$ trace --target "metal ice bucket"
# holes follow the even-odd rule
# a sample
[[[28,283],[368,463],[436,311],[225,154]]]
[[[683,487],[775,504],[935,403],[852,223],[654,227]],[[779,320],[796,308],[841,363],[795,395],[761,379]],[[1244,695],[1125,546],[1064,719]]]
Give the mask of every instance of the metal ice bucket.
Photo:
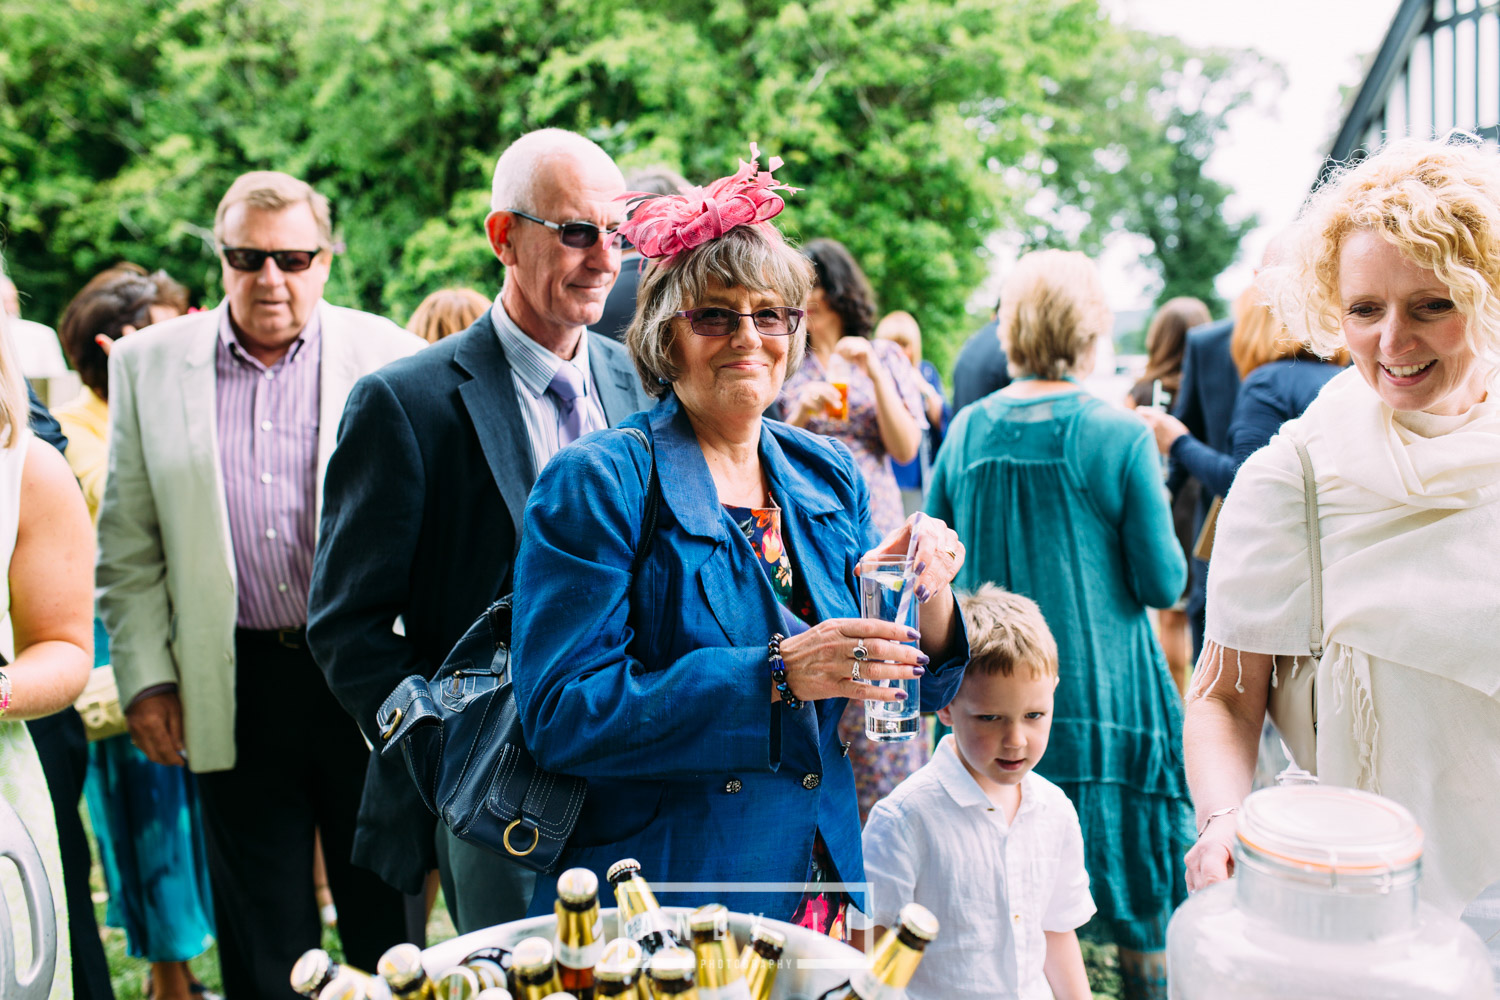
[[[24,969],[18,968],[15,918],[19,915],[11,913],[9,894],[0,890],[0,996],[8,1000],[46,1000],[52,988],[57,959],[57,919],[46,871],[35,843],[21,818],[7,802],[0,798],[0,857],[13,861],[24,895],[31,947],[30,964]]]

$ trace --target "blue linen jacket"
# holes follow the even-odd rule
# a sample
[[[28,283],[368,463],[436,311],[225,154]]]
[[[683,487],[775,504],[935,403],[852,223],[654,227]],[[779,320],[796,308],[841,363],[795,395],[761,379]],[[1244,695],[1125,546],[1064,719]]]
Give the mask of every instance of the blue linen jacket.
[[[648,882],[696,885],[657,893],[667,906],[723,902],[732,910],[790,918],[819,832],[844,883],[864,881],[853,773],[836,729],[845,699],[814,702],[795,712],[772,701],[766,642],[783,628],[777,601],[749,543],[722,508],[694,432],[675,395],[622,423],[644,429],[653,441],[662,495],[652,549],[633,580],[628,572],[641,535],[652,457],[637,439],[616,429],[593,433],[555,455],[530,494],[515,575],[513,681],[528,746],[543,768],[587,778],[588,798],[558,870],[586,866],[602,877],[615,860],[634,856]],[[866,487],[849,452],[839,442],[767,419],[761,427],[760,457],[783,516],[783,536],[820,620],[860,616],[854,567],[873,542]],[[961,634],[953,658],[930,665],[921,683],[922,708],[935,711],[955,694],[968,658],[967,636]],[[531,913],[551,912],[556,876],[538,876]]]

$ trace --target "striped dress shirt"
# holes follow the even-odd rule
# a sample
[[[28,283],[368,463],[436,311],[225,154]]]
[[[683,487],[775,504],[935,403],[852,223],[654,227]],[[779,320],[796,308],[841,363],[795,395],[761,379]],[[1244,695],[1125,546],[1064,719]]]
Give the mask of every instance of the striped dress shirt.
[[[248,629],[265,630],[304,626],[307,618],[307,599],[315,546],[317,458],[320,398],[321,328],[317,309],[289,351],[269,368],[244,351],[233,332],[227,307],[223,310],[216,352],[216,394],[218,443],[237,582],[237,626]]]
[[[530,338],[511,320],[497,296],[491,311],[491,317],[513,375],[513,381],[531,447],[534,471],[539,473],[559,448],[559,429],[562,419],[553,395],[546,391],[561,365],[571,364],[581,373],[586,394],[575,403],[584,408],[582,434],[609,427],[591,372],[589,360],[588,330],[583,331],[573,360],[566,361]]]

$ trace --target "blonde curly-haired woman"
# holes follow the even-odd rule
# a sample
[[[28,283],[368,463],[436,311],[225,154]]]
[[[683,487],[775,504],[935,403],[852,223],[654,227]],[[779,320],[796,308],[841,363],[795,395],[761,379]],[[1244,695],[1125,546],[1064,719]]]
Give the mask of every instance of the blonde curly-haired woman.
[[[1326,355],[1347,346],[1353,368],[1331,379],[1304,413],[1241,467],[1219,518],[1208,598],[1207,641],[1190,690],[1185,752],[1202,836],[1188,857],[1188,880],[1196,889],[1232,872],[1233,812],[1248,791],[1272,679],[1290,677],[1296,662],[1316,672],[1316,768],[1321,781],[1379,792],[1410,808],[1425,832],[1422,890],[1425,899],[1474,924],[1496,955],[1500,921],[1500,667],[1500,579],[1494,568],[1500,540],[1500,404],[1495,395],[1500,339],[1500,155],[1474,144],[1407,141],[1390,146],[1328,184],[1305,211],[1295,251],[1270,279],[1273,307],[1290,331]],[[1311,576],[1301,445],[1307,452],[1315,484],[1322,563],[1322,659],[1310,664]]]

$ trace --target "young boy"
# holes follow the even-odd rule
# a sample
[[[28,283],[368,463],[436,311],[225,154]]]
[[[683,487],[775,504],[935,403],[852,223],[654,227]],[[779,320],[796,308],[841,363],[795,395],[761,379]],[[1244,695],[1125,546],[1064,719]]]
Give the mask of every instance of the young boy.
[[[907,988],[911,1000],[1009,1000],[1090,1000],[1090,992],[1075,930],[1094,914],[1077,813],[1063,791],[1032,770],[1047,748],[1058,675],[1057,647],[1035,602],[987,584],[961,602],[970,640],[971,658],[959,690],[938,717],[953,729],[928,763],[873,807],[862,838],[872,918],[878,933],[893,925],[900,907],[913,900],[933,911],[941,929]]]

